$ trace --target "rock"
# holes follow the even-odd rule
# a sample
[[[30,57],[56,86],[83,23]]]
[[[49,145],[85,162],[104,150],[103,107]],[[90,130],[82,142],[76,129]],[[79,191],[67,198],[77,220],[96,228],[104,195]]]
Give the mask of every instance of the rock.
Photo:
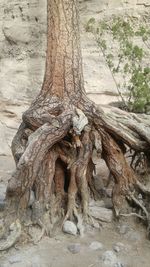
[[[72,244],[68,246],[68,250],[73,254],[75,254],[79,253],[81,249],[81,245],[78,243],[74,243],[76,244]]]
[[[101,225],[96,221],[93,222],[93,226],[95,229],[99,229],[100,231]]]
[[[106,251],[105,252],[102,256],[102,260],[104,263],[106,265],[110,267],[110,266],[114,266],[117,262],[117,257],[113,251],[108,251],[110,250]]]
[[[100,200],[96,201],[93,199],[91,199],[89,203],[89,207],[96,207],[94,206],[101,207],[105,207],[105,204],[103,200]]]
[[[41,267],[41,264],[39,263],[32,263],[31,267]]]
[[[63,230],[64,232],[72,235],[76,235],[77,233],[77,229],[76,225],[72,222],[70,221],[66,221],[63,226]]]
[[[103,249],[103,244],[102,243],[97,241],[93,241],[90,245],[89,248],[92,250],[99,250]]]
[[[99,220],[105,222],[109,223],[112,222],[113,214],[112,210],[107,209],[102,207],[91,207],[89,208],[90,212],[90,215]]]
[[[124,264],[123,264],[119,262],[118,262],[113,266],[116,267],[124,267]]]
[[[22,261],[21,256],[22,255],[14,255],[10,257],[9,260],[10,265],[11,264],[18,263]]]
[[[125,247],[123,243],[117,242],[117,243],[113,245],[113,250],[118,253],[123,250],[125,249]]]
[[[120,247],[116,245],[114,245],[113,248],[114,251],[118,253],[120,252]]]

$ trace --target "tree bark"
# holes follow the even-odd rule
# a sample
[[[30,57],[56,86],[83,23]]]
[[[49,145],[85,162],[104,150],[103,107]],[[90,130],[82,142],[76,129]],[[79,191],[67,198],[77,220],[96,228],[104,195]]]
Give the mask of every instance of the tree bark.
[[[143,152],[148,153],[150,144],[150,133],[148,129],[150,122],[146,117],[142,117],[105,106],[99,107],[87,98],[84,89],[79,32],[79,25],[77,0],[47,0],[48,19],[47,40],[47,50],[45,74],[42,89],[27,111],[23,114],[22,123],[12,142],[12,150],[16,164],[16,170],[12,176],[8,184],[6,196],[5,225],[8,232],[10,223],[11,221],[15,230],[21,224],[24,228],[27,223],[39,225],[42,229],[42,233],[50,234],[56,225],[61,225],[68,219],[76,221],[79,232],[82,232],[81,220],[88,222],[90,217],[88,207],[89,195],[95,198],[99,195],[95,188],[93,178],[94,166],[92,158],[94,149],[105,161],[108,167],[115,180],[115,186],[113,192],[113,199],[114,209],[118,216],[124,199],[131,194],[134,187],[142,188],[134,172],[125,158],[125,152],[127,146],[133,149],[138,153]],[[16,242],[18,235],[11,243],[12,245]],[[5,246],[0,244],[0,249],[4,249]]]

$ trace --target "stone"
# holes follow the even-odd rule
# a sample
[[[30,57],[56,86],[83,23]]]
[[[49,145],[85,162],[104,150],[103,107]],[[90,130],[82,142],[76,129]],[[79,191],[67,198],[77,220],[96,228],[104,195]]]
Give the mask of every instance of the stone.
[[[103,244],[102,243],[97,241],[93,241],[90,245],[89,248],[92,250],[102,250],[103,248]]]
[[[93,226],[95,229],[99,229],[100,231],[101,225],[96,221],[93,222]]]
[[[95,207],[91,207],[89,208],[90,212],[90,215],[96,219],[100,220],[101,221],[109,223],[112,222],[113,217],[113,213],[112,210],[107,209],[102,207],[97,207],[93,206]]]
[[[89,203],[89,207],[96,207],[94,206],[101,207],[105,207],[105,204],[103,200],[100,200],[96,201],[93,199],[91,199]]]
[[[113,248],[114,251],[118,253],[120,252],[120,247],[116,245],[114,245]]]
[[[119,262],[118,262],[113,266],[116,267],[124,267],[124,264],[123,264]]]
[[[107,252],[106,250],[102,256],[102,261],[103,261],[105,265],[110,267],[115,265],[117,262],[117,257],[114,252],[110,250],[111,251],[108,250]]]
[[[9,263],[11,264],[18,263],[22,261],[21,255],[14,255],[9,258]]]
[[[70,221],[66,221],[63,226],[63,232],[66,233],[73,235],[76,235],[77,233],[77,229],[76,225],[72,222]]]
[[[122,243],[118,242],[113,245],[113,250],[118,253],[123,250],[125,249],[125,245]]]
[[[81,249],[81,245],[78,243],[74,243],[76,244],[71,244],[68,246],[68,250],[73,254],[75,254],[79,253]]]

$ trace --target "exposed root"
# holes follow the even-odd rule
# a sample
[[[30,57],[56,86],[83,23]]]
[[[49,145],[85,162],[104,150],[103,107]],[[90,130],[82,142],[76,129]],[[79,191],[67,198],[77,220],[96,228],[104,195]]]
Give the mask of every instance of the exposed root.
[[[17,219],[16,221],[11,224],[9,228],[9,232],[6,239],[3,240],[3,238],[0,242],[0,251],[6,250],[13,246],[18,240],[20,238],[21,234],[21,224],[19,220]]]
[[[30,208],[32,225],[40,226],[41,232],[37,239],[32,241],[38,243],[44,235],[51,235],[56,227],[62,225],[68,219],[76,223],[80,235],[83,235],[84,229],[83,223],[94,224],[94,220],[89,213],[89,197],[90,195],[96,199],[99,198],[99,193],[96,189],[94,184],[93,175],[95,168],[92,158],[94,148],[100,158],[104,159],[115,181],[113,192],[113,205],[117,216],[137,216],[143,220],[146,218],[140,214],[132,213],[128,215],[121,213],[122,205],[127,196],[142,210],[148,221],[149,215],[145,207],[131,193],[136,186],[144,193],[150,194],[149,190],[138,182],[134,172],[128,164],[125,155],[126,148],[122,141],[118,140],[112,135],[104,131],[103,124],[97,118],[93,122],[88,110],[88,117],[86,117],[82,110],[67,106],[71,109],[62,112],[59,106],[56,115],[48,112],[48,114],[42,113],[38,110],[38,117],[34,119],[34,112],[26,112],[23,117],[25,124],[23,124],[19,131],[19,136],[14,147],[14,155],[16,158],[17,168],[9,183],[7,190],[7,212],[12,208],[12,204],[14,200],[14,211],[17,206],[16,213],[23,222],[22,215]],[[31,190],[35,196],[32,204],[29,208],[30,196]],[[20,159],[17,153],[19,150],[19,141],[23,146],[23,155],[19,151]],[[92,114],[94,108],[89,102],[88,104]],[[16,242],[17,239],[11,243]]]
[[[137,199],[136,198],[133,194],[134,193],[129,193],[128,195],[129,199],[131,199],[136,205],[140,207],[145,214],[148,221],[149,216],[148,212],[142,203]]]
[[[137,186],[144,194],[149,195],[150,195],[150,188],[148,188],[142,184],[137,180],[136,183]]]
[[[144,221],[146,221],[146,217],[139,215],[141,214],[134,213],[124,214],[120,213],[120,216],[126,217],[130,217],[134,216],[139,218]]]

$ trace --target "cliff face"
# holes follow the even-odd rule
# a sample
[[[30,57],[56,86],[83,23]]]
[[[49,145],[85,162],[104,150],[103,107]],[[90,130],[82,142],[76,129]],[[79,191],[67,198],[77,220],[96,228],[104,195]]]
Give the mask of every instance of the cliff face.
[[[30,1],[24,0],[21,1],[17,0],[8,0],[1,4],[0,10],[2,21],[0,21],[0,36],[1,74],[0,72],[1,80],[1,93],[2,97],[13,99],[11,98],[23,99],[32,97],[35,93],[35,91],[39,89],[41,84],[44,70],[44,66],[46,45],[46,0],[34,0]]]
[[[32,99],[41,88],[44,73],[46,50],[46,0],[1,0],[0,3],[0,134],[0,144],[1,142],[0,154],[10,154],[9,144],[20,122],[21,114],[27,107]],[[98,103],[107,103],[116,99],[117,91],[110,73],[103,58],[99,56],[99,51],[91,35],[85,32],[84,26],[90,17],[108,17],[114,14],[126,13],[135,16],[139,16],[141,12],[148,12],[150,4],[148,0],[79,0],[80,16],[81,38],[83,61],[83,66],[85,83],[85,87],[90,97]]]
[[[22,99],[31,98],[40,88],[42,82],[44,70],[45,62],[46,38],[46,0],[5,0],[1,0],[0,7],[0,82],[1,89],[0,92],[2,98],[13,99]],[[92,16],[98,17],[103,16],[109,16],[113,13],[119,13],[123,10],[130,10],[129,12],[137,13],[137,9],[145,9],[149,2],[150,1],[132,0],[127,1],[119,0],[80,0],[80,11],[82,34],[82,45],[85,81],[85,85],[88,92],[92,92],[115,91],[115,88],[111,79],[106,79],[109,75],[108,71],[105,67],[103,61],[99,67],[99,63],[98,52],[94,42],[90,36],[84,32],[83,27],[84,23]]]

